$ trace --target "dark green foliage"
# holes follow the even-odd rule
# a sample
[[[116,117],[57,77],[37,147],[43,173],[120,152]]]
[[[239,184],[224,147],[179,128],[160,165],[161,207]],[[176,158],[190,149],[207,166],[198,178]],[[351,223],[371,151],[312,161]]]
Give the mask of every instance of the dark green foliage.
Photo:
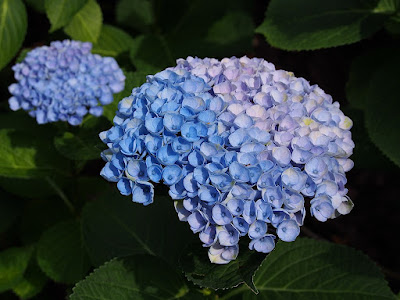
[[[22,280],[32,254],[34,250],[32,246],[28,246],[24,247],[18,247],[10,248],[1,252],[0,253],[0,292],[7,291],[5,290],[11,289],[18,285]]]
[[[350,248],[325,242],[299,238],[296,242],[292,243],[279,242],[276,248],[265,260],[255,274],[254,282],[260,293],[256,296],[249,291],[245,293],[243,299],[272,299],[276,298],[291,299],[358,299],[363,300],[372,299],[394,299],[395,297],[388,287],[378,267],[363,254]]]
[[[0,14],[1,18],[0,27],[0,43],[1,47],[0,56],[0,71],[7,64],[18,51],[21,46],[26,34],[27,28],[27,15],[25,6],[22,0],[0,0]]]
[[[184,297],[188,290],[182,276],[164,262],[154,257],[147,255],[138,255],[114,259],[106,263],[97,269],[84,280],[76,285],[71,296],[70,300],[89,299],[100,299],[104,300],[113,299],[125,300],[136,299],[180,299]]]
[[[44,273],[56,282],[70,283],[74,283],[83,278],[88,271],[90,266],[82,238],[81,227],[81,223],[72,220],[58,223],[52,227],[45,231],[38,242],[37,251],[37,260],[40,267]]]
[[[356,0],[324,1],[314,0],[299,1],[293,0],[286,1],[272,0],[267,10],[264,22],[257,28],[257,32],[264,34],[268,42],[273,46],[288,50],[311,50],[344,45],[356,42],[371,35],[383,27],[385,21],[396,12],[394,6],[382,3],[387,1],[369,0],[360,1]]]
[[[254,293],[258,293],[257,288],[254,286],[253,279],[254,272],[258,269],[265,256],[265,254],[255,252],[248,249],[246,243],[243,243],[240,248],[240,253],[237,259],[226,265],[211,264],[209,261],[206,248],[203,248],[197,243],[186,249],[185,253],[180,260],[181,265],[187,279],[200,286],[215,289],[227,289],[235,287],[244,282]]]
[[[84,240],[88,250],[92,263],[97,266],[114,257],[136,254],[147,254],[159,256],[173,265],[176,265],[180,253],[187,243],[191,241],[194,236],[189,230],[187,224],[180,223],[176,216],[173,206],[172,200],[167,197],[159,196],[155,198],[155,202],[148,207],[132,202],[130,198],[122,196],[116,192],[104,194],[100,200],[86,205],[83,210],[82,220]]]
[[[0,299],[99,299],[106,300],[143,299],[319,299],[396,299],[376,265],[363,253],[341,245],[301,238],[292,243],[278,242],[275,250],[267,255],[248,250],[248,243],[241,244],[238,258],[227,265],[210,264],[207,254],[208,248],[202,246],[187,224],[179,221],[167,190],[157,185],[154,203],[146,207],[120,195],[114,184],[110,184],[98,175],[104,163],[99,154],[107,147],[98,138],[99,133],[110,128],[119,102],[146,81],[146,77],[174,65],[177,58],[192,56],[221,58],[225,57],[260,54],[280,66],[293,54],[267,47],[256,49],[263,37],[275,48],[299,51],[341,46],[367,40],[353,47],[343,58],[349,67],[346,97],[340,107],[353,121],[352,135],[356,145],[352,158],[358,171],[398,172],[400,156],[398,77],[399,68],[400,0],[348,0],[330,1],[308,0],[272,0],[266,6],[265,19],[262,1],[165,0],[0,0],[0,199]],[[103,117],[86,116],[81,126],[73,126],[60,122],[40,126],[25,112],[12,112],[8,107],[8,86],[15,82],[11,66],[23,60],[28,52],[36,47],[67,38],[93,42],[92,53],[115,58],[126,75],[125,89],[114,96],[114,102],[104,107]],[[384,195],[369,209],[379,213],[389,200]],[[339,241],[361,247],[361,243],[335,237]],[[331,237],[321,224],[321,232],[327,239]],[[396,240],[396,228],[384,228],[393,231],[393,244]],[[388,277],[395,288],[398,282]],[[325,51],[340,51],[345,47]],[[359,230],[345,227],[344,231]]]

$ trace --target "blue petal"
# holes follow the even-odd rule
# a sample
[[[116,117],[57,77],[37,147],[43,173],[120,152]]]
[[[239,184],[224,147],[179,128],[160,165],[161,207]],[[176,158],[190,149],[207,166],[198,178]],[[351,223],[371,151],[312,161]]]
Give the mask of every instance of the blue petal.
[[[250,179],[250,177],[248,169],[239,163],[237,162],[232,162],[229,167],[229,172],[232,177],[232,178],[238,182],[248,182]]]
[[[118,181],[117,186],[117,187],[121,194],[126,196],[131,194],[132,193],[131,184],[130,180],[123,178],[122,178]]]
[[[147,173],[150,180],[156,183],[157,183],[161,180],[163,171],[161,167],[161,166],[154,164],[147,168]]]
[[[271,234],[268,234],[260,238],[252,240],[249,245],[249,249],[252,250],[256,250],[257,252],[266,253],[270,253],[275,247],[275,240],[274,242],[275,236]]]
[[[207,223],[203,215],[203,214],[198,211],[194,211],[187,219],[188,222],[192,231],[195,233],[202,231],[205,227]]]
[[[219,225],[225,225],[229,224],[232,220],[233,218],[231,213],[230,212],[224,205],[220,204],[216,204],[212,209],[212,217],[215,223]]]
[[[233,246],[237,244],[239,240],[239,233],[237,229],[230,224],[229,224],[217,229],[217,234],[219,243],[223,246]]]
[[[279,238],[283,241],[287,242],[291,242],[295,240],[299,234],[300,233],[300,229],[296,221],[292,220],[285,220],[280,223],[280,224],[277,229],[277,234]]]
[[[206,202],[210,204],[217,202],[220,196],[219,192],[218,191],[215,187],[208,185],[203,185],[199,188],[198,195],[201,200]]]
[[[132,201],[134,202],[141,203],[146,206],[147,205],[151,204],[153,202],[154,194],[154,187],[151,183],[147,182],[139,182],[137,181],[132,190]]]
[[[178,182],[181,178],[182,173],[182,169],[179,166],[175,165],[170,165],[168,166],[167,166],[163,169],[162,176],[165,184],[170,185],[172,185]]]
[[[158,117],[154,117],[156,118],[146,118],[145,122],[145,126],[148,131],[152,133],[159,133],[162,131],[163,127],[163,119]]]
[[[174,206],[176,211],[178,215],[179,220],[182,221],[187,221],[187,219],[191,214],[191,212],[186,210],[182,204],[182,201],[174,201]]]
[[[203,165],[205,161],[204,157],[197,151],[195,150],[191,152],[188,157],[188,161],[191,165],[195,167],[198,166]]]
[[[226,203],[228,209],[234,216],[238,216],[242,214],[244,209],[244,204],[243,200],[234,198],[230,200]]]
[[[249,225],[245,220],[244,218],[239,217],[235,217],[232,222],[234,226],[239,232],[241,236],[243,236],[247,234],[249,229]]]
[[[256,207],[256,212],[257,220],[260,220],[266,222],[270,222],[270,218],[272,215],[272,208],[270,204],[260,199],[255,203]]]
[[[200,240],[204,243],[203,246],[205,247],[209,247],[215,243],[216,241],[216,230],[215,226],[209,225],[211,226],[207,226],[204,230],[200,232],[199,236]]]
[[[158,136],[154,136],[149,134],[145,136],[144,142],[147,149],[151,154],[155,155],[162,145],[162,139]]]
[[[192,147],[192,143],[188,142],[188,141],[181,137],[176,137],[172,142],[172,149],[176,152],[180,154],[185,153],[191,151]]]
[[[182,126],[184,122],[184,117],[178,113],[166,113],[164,116],[163,123],[166,128],[171,132],[176,133],[180,131]]]
[[[261,237],[264,236],[267,231],[267,224],[263,221],[258,220],[251,224],[249,228],[248,235],[251,239],[256,239]]]
[[[167,145],[162,147],[157,151],[157,157],[162,164],[167,165],[173,165],[178,160],[179,156],[179,154],[173,151],[171,145]]]

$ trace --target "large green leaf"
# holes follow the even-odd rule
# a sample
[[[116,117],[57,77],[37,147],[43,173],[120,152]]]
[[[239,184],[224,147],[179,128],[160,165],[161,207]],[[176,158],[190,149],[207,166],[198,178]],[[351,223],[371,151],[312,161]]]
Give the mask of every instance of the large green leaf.
[[[97,201],[88,204],[83,208],[82,219],[83,231],[85,243],[92,261],[93,265],[99,265],[112,258],[118,256],[123,256],[135,254],[147,254],[156,255],[173,264],[176,264],[178,258],[185,245],[191,241],[194,236],[190,231],[187,224],[180,223],[176,215],[173,205],[173,201],[167,197],[155,197],[155,203],[145,207],[140,204],[132,202],[130,197],[121,196],[116,190],[115,192],[104,194],[102,198]]]
[[[264,22],[255,30],[263,34],[272,46],[287,50],[311,50],[338,46],[356,42],[371,35],[378,30],[383,27],[385,21],[389,19],[390,15],[395,13],[393,7],[386,5],[378,5],[378,0],[343,0],[331,1],[309,0],[300,1],[294,0],[278,1],[280,0],[272,0],[269,5],[266,14]]]
[[[149,31],[150,27],[154,22],[154,15],[152,1],[148,0],[120,0],[116,7],[116,19],[118,23],[140,31]]]
[[[88,271],[90,267],[87,257],[86,251],[83,244],[80,223],[75,221],[68,221],[64,222],[61,222],[45,231],[38,243],[37,252],[37,260],[40,267],[44,272],[44,273],[57,282],[70,283],[74,283],[83,278]]]
[[[102,13],[100,6],[97,4],[96,0],[87,0],[87,4],[80,10],[76,13],[68,25],[64,29],[66,33],[74,40],[87,41],[91,42],[96,43],[100,35],[103,20]]]
[[[46,198],[48,199],[32,200],[26,203],[22,216],[20,226],[21,241],[26,244],[37,242],[44,231],[59,222],[67,220],[71,218],[71,214],[67,207],[64,204],[61,199],[55,198]]]
[[[21,46],[26,34],[27,28],[27,16],[26,9],[24,3],[20,0],[0,0],[0,70],[11,60],[18,51]]]
[[[14,248],[10,248],[1,252],[0,253],[0,293],[7,290],[12,288],[18,284],[23,278],[24,273],[27,267],[33,251],[33,247],[27,246],[28,247]]]
[[[17,285],[13,287],[13,291],[19,298],[23,300],[32,298],[36,295],[42,290],[48,279],[38,266],[34,257],[32,257],[26,270],[21,281]]]
[[[124,90],[119,93],[114,95],[114,101],[110,104],[104,107],[104,111],[103,114],[108,120],[112,121],[116,114],[118,107],[119,102],[125,97],[131,95],[132,91],[133,88],[138,87],[144,83],[145,83],[147,74],[142,72],[133,72],[127,71],[129,72],[124,72],[124,73],[126,77]]]
[[[54,148],[48,141],[54,133],[51,127],[37,125],[33,119],[25,116],[20,117],[17,113],[12,115],[0,115],[0,176],[19,178],[41,177],[56,174],[66,174],[68,171],[68,163],[60,156],[56,153]]]
[[[103,25],[101,31],[100,36],[96,44],[93,45],[92,52],[105,56],[112,56],[114,57],[124,52],[129,50],[134,39],[127,33],[121,29],[111,25]]]
[[[245,12],[241,11],[232,11],[234,12],[229,12],[220,19],[213,23],[209,29],[208,33],[206,37],[206,41],[213,43],[217,45],[226,45],[230,46],[234,45],[238,43],[244,43],[243,47],[246,49],[248,41],[252,35],[254,29],[254,25],[251,16]]]
[[[132,63],[134,64],[137,70],[142,73],[153,74],[160,71],[169,66],[175,65],[175,61],[170,51],[169,45],[167,43],[163,35],[152,35],[141,35],[135,38],[131,48],[130,55]]]
[[[45,0],[25,0],[25,1],[29,7],[30,6],[37,11],[41,13],[44,13],[45,11]]]
[[[87,0],[45,0],[45,7],[47,16],[49,19],[51,24],[50,33],[68,24],[76,13],[86,4]]]
[[[100,158],[100,154],[103,149],[104,151],[104,144],[100,140],[96,132],[86,132],[86,131],[79,134],[74,134],[70,132],[64,132],[62,136],[55,137],[54,143],[57,150],[64,156],[70,159],[75,160],[87,160],[96,159]]]
[[[343,112],[353,121],[353,126],[351,129],[352,134],[352,138],[356,146],[352,155],[351,158],[354,162],[355,168],[359,169],[378,170],[386,170],[395,169],[396,167],[378,148],[371,140],[368,134],[365,124],[365,113],[358,109],[350,108],[346,107],[342,108]]]
[[[207,253],[207,248],[203,248],[198,242],[185,251],[180,260],[181,265],[186,277],[195,284],[214,289],[228,289],[244,283],[248,286],[255,292],[257,292],[257,290],[253,283],[253,277],[254,273],[258,268],[265,257],[265,255],[254,251],[250,251],[245,243],[242,244],[240,248],[240,252],[237,259],[225,265],[214,264],[210,262]]]
[[[274,250],[265,260],[255,275],[254,282],[260,293],[256,296],[250,291],[245,292],[243,299],[304,299],[309,300],[316,299],[320,300],[337,299],[366,300],[395,299],[376,264],[363,254],[351,248],[331,243],[299,238],[295,242],[289,243],[279,242]]]
[[[366,115],[366,125],[369,135],[378,148],[394,162],[398,166],[400,166],[400,154],[399,150],[400,144],[400,133],[398,120],[399,120],[400,103],[397,91],[399,86],[397,71],[400,67],[400,60],[398,57],[386,62],[372,77],[370,86],[368,92],[365,111]]]
[[[240,55],[244,54],[251,49],[251,44],[254,33],[254,26],[252,20],[252,7],[253,1],[242,1],[238,0],[226,1],[200,0],[195,0],[191,1],[183,1],[183,8],[177,9],[176,17],[176,21],[171,18],[168,14],[164,14],[163,27],[165,22],[170,22],[172,29],[164,34],[165,35],[169,50],[173,59],[190,56],[195,56],[228,57],[232,55]],[[170,3],[165,1],[164,6],[159,11],[163,12]]]
[[[346,95],[352,107],[363,110],[365,108],[369,91],[369,87],[375,83],[371,81],[374,74],[382,65],[386,61],[390,61],[398,55],[400,49],[389,47],[382,47],[370,50],[355,58],[352,62],[349,74],[349,78],[346,87]]]
[[[1,189],[0,192],[0,233],[1,233],[8,229],[14,222],[21,212],[22,204],[20,200],[16,197],[13,197],[6,193],[4,193]]]
[[[106,263],[97,269],[84,280],[78,283],[73,289],[73,293],[70,298],[71,300],[90,299],[107,300],[156,299],[178,299],[183,297],[189,291],[180,274],[162,261],[154,257],[147,255],[137,255],[123,258],[116,258]]]

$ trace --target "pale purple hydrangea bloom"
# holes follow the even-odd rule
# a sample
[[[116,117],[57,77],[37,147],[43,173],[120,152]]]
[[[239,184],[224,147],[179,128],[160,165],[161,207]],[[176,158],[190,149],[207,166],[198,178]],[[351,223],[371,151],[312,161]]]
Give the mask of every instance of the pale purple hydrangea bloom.
[[[321,221],[349,213],[353,205],[347,194],[345,173],[354,166],[349,157],[354,147],[350,131],[353,122],[339,110],[339,104],[317,86],[312,86],[304,79],[294,77],[292,73],[276,69],[272,64],[258,58],[202,59],[189,57],[177,61],[177,66],[152,76],[148,76],[148,82],[132,91],[132,95],[121,100],[114,122],[115,126],[99,135],[109,148],[102,155],[107,162],[101,173],[107,180],[116,182],[121,193],[125,195],[133,194],[132,200],[147,205],[153,201],[153,186],[149,181],[162,182],[170,187],[169,195],[175,200],[175,208],[181,221],[187,221],[192,231],[198,234],[205,247],[209,247],[209,257],[212,263],[223,264],[235,259],[239,252],[238,243],[241,236],[247,235],[251,240],[249,245],[250,249],[265,253],[272,251],[275,245],[275,232],[280,239],[287,242],[294,241],[299,234],[306,212],[304,205],[306,196],[311,199],[311,215]]]
[[[95,116],[100,116],[103,112],[103,105],[110,104],[113,100],[113,94],[120,92],[124,89],[125,77],[114,58],[106,57],[91,53],[92,43],[65,40],[52,42],[49,46],[38,47],[30,51],[22,62],[13,66],[14,76],[18,82],[10,85],[9,90],[13,96],[9,99],[10,108],[14,111],[20,109],[25,110],[41,124],[59,121],[67,121],[72,125],[79,125],[82,121],[84,116],[88,113]]]

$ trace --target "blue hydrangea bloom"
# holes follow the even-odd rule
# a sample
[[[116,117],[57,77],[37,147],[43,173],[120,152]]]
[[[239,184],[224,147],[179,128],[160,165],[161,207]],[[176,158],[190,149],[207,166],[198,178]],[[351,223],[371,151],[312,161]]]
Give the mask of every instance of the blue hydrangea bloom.
[[[239,250],[238,242],[241,237],[246,236],[250,239],[249,248],[258,252],[269,253],[274,249],[276,237],[286,242],[294,241],[298,236],[306,214],[305,201],[311,201],[310,215],[323,222],[351,211],[353,204],[347,194],[345,173],[354,165],[349,158],[354,147],[350,131],[353,122],[339,110],[339,104],[316,85],[310,85],[304,78],[296,78],[292,73],[275,69],[274,65],[258,58],[201,59],[189,57],[177,60],[177,66],[147,77],[147,82],[140,87],[134,88],[131,95],[121,100],[112,128],[100,134],[100,138],[110,148],[101,154],[106,163],[101,173],[104,178],[116,183],[122,195],[132,195],[132,201],[147,205],[152,202],[153,188],[150,182],[161,182],[169,187],[169,192],[180,220],[188,223],[193,233],[198,233],[204,247],[209,247],[208,255],[212,263],[225,264],[237,257]]]
[[[103,112],[103,105],[110,104],[113,100],[113,94],[120,92],[124,89],[125,77],[114,58],[110,57],[103,57],[91,53],[92,43],[66,40],[53,42],[48,46],[38,47],[29,52],[23,61],[13,66],[14,76],[17,82],[9,86],[9,92],[13,95],[9,100],[9,105],[12,110],[24,109],[41,124],[59,121],[67,121],[72,125],[79,125],[82,121],[84,116],[88,113],[95,116],[100,116]]]

